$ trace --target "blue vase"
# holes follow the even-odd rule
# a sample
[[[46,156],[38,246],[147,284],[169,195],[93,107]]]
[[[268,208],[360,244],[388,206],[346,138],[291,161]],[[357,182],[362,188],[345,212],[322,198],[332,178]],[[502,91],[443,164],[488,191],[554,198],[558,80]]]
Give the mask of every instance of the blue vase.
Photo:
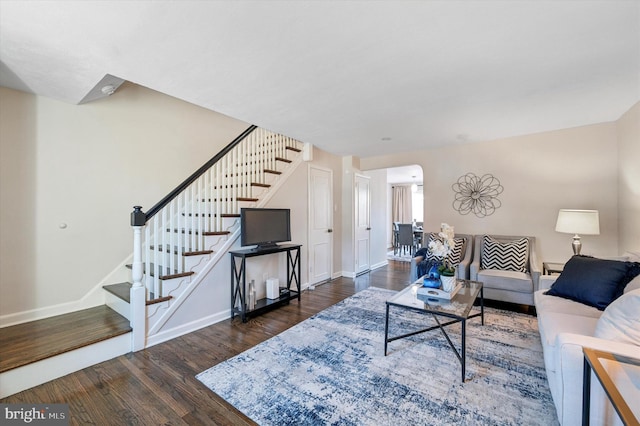
[[[439,288],[441,284],[440,280],[440,276],[439,269],[440,264],[434,263],[429,270],[425,277],[423,281],[423,286],[431,288]]]

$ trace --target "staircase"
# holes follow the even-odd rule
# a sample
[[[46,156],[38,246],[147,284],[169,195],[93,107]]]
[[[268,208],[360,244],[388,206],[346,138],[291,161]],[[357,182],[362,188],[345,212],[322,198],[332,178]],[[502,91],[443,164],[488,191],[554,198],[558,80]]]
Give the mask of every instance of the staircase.
[[[226,254],[239,235],[240,208],[264,206],[301,161],[302,144],[293,139],[251,126],[162,200],[145,212],[137,205],[131,215],[134,238],[134,250],[129,262],[123,262],[124,267],[111,274],[114,278],[128,275],[132,278],[104,286],[106,305],[83,311],[84,320],[78,320],[78,312],[2,329],[2,346],[15,348],[14,341],[28,339],[15,337],[5,342],[5,338],[23,333],[33,333],[34,328],[48,330],[52,335],[61,327],[67,336],[75,331],[80,335],[94,334],[94,338],[80,340],[67,338],[59,334],[53,341],[67,342],[50,348],[47,353],[24,353],[29,349],[22,347],[23,353],[10,355],[12,360],[20,358],[18,362],[0,366],[0,398],[130,351],[137,351],[180,334],[158,333],[198,286],[207,284],[206,276]],[[88,321],[90,313],[103,317],[92,321],[107,323],[102,332],[78,332],[80,322]],[[191,331],[186,326],[175,329],[181,334]],[[217,320],[230,316],[230,312],[218,313]],[[217,278],[229,283],[229,275]],[[2,350],[3,360],[8,354]]]

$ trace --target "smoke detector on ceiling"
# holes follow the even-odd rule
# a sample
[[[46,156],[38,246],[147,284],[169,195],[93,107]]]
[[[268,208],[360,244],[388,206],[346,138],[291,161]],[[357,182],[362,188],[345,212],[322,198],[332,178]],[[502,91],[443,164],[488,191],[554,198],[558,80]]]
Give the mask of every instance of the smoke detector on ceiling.
[[[104,95],[109,96],[113,94],[116,90],[116,87],[113,85],[106,85],[101,88],[101,91]]]

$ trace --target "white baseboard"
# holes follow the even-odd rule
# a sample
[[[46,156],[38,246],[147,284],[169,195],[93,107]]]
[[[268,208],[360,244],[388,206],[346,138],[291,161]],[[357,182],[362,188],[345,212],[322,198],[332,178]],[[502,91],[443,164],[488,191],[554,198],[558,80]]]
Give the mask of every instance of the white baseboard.
[[[388,265],[388,260],[384,260],[384,261],[377,263],[371,266],[371,270],[377,269],[384,266]]]
[[[145,348],[153,346],[181,336],[198,330],[230,318],[232,310],[228,309],[182,325],[166,330],[161,331],[153,336],[148,336]],[[309,284],[307,283],[302,284],[301,293],[309,289]]]
[[[231,314],[231,310],[225,310],[191,322],[166,330],[161,331],[154,335],[148,337],[145,347],[147,348],[170,340],[192,332],[230,318]]]
[[[130,352],[131,348],[131,332],[119,336],[49,358],[4,372],[0,374],[0,398],[3,398],[63,376]]]
[[[65,314],[105,304],[104,294],[101,299],[99,298],[90,301],[84,300],[69,302],[52,306],[9,314],[0,316],[0,328],[19,324]]]

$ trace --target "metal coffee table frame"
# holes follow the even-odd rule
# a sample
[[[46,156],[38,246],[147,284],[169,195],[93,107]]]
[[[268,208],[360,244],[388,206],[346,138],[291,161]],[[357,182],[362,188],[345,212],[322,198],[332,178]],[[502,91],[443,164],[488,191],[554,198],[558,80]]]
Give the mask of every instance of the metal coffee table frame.
[[[484,309],[483,286],[481,282],[465,280],[457,280],[463,282],[463,286],[460,292],[453,297],[451,301],[432,299],[414,294],[415,289],[421,286],[421,278],[414,283],[394,296],[386,302],[385,336],[384,353],[386,357],[389,342],[427,332],[436,329],[440,329],[461,364],[462,370],[462,382],[465,382],[466,364],[466,320],[480,316],[482,325],[484,325]],[[423,313],[431,314],[437,325],[397,336],[389,337],[389,312],[391,306]],[[443,327],[461,322],[461,351],[457,349]],[[480,297],[480,313],[468,315],[479,295]],[[440,321],[439,316],[453,319],[445,322]],[[454,307],[458,309],[449,309]]]

